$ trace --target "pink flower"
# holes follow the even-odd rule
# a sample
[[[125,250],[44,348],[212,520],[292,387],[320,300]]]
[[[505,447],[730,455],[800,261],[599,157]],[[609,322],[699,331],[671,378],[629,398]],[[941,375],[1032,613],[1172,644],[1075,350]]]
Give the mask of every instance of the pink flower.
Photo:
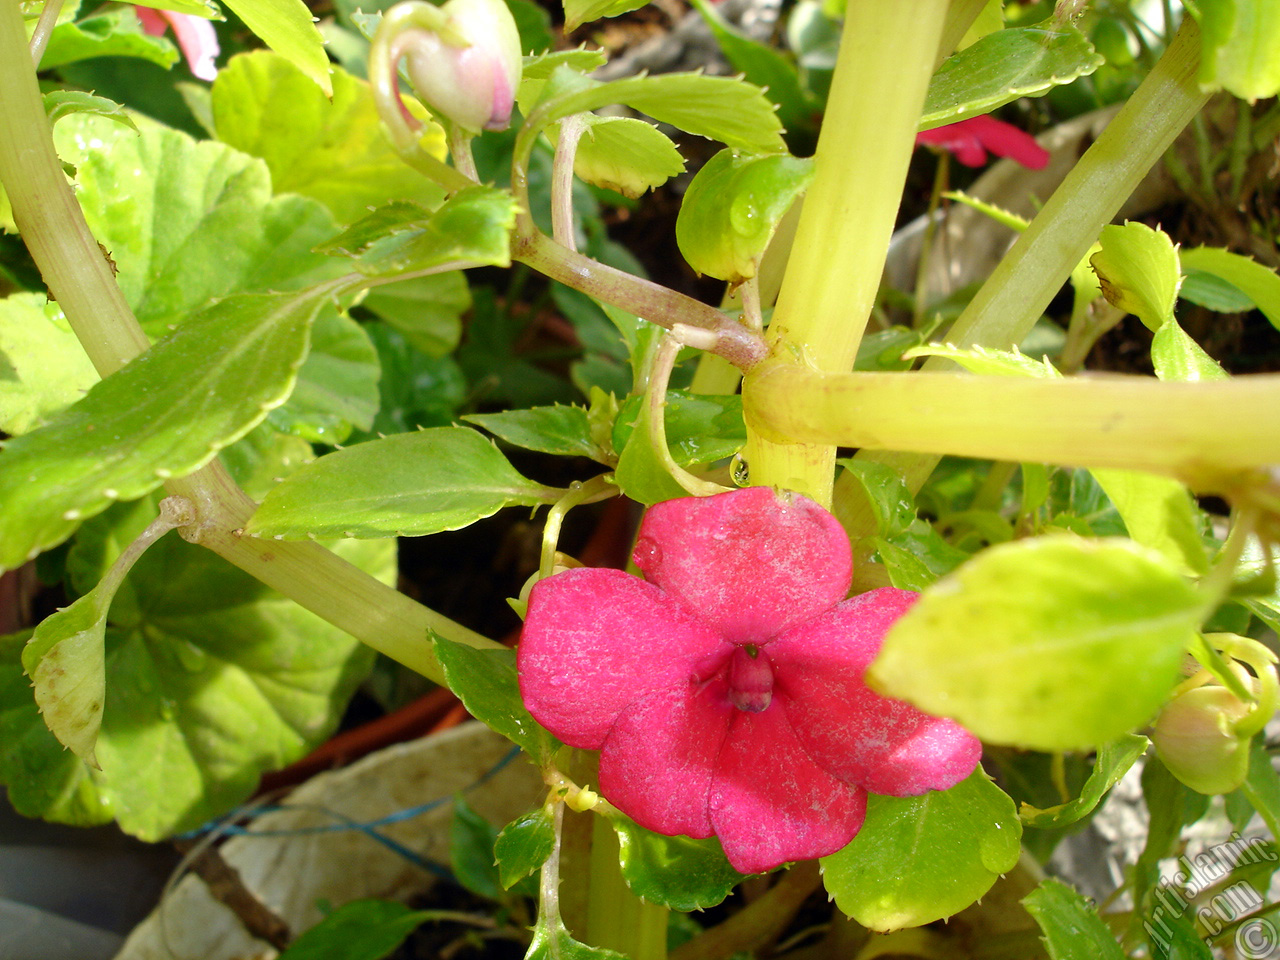
[[[600,790],[609,801],[646,828],[668,835],[718,836],[733,867],[744,873],[763,872],[788,861],[815,858],[840,850],[857,834],[865,815],[867,791],[906,796],[952,786],[973,772],[982,751],[978,740],[956,724],[871,692],[862,680],[890,625],[916,600],[912,592],[886,588],[844,600],[851,581],[851,553],[846,534],[832,515],[804,496],[755,487],[704,498],[677,499],[653,506],[642,523],[634,557],[648,581],[615,570],[578,567],[538,582],[532,590],[518,657],[522,695],[533,716],[566,744],[600,751]]]
[[[156,36],[164,35],[167,28],[172,27],[175,37],[193,75],[202,80],[213,81],[218,73],[214,61],[220,51],[214,27],[210,21],[196,16],[142,6],[135,6],[135,11],[146,33]]]
[[[927,144],[949,151],[963,164],[973,167],[981,166],[988,161],[987,151],[1009,158],[1029,169],[1038,170],[1046,166],[1049,160],[1049,153],[1037,144],[1033,137],[1014,126],[987,115],[983,115],[918,133],[916,139],[917,144]]]

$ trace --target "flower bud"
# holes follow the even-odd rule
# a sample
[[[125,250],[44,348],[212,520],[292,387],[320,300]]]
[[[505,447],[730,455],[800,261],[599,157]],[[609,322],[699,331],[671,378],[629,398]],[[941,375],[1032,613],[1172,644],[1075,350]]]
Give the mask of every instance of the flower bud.
[[[1165,707],[1155,722],[1152,738],[1161,759],[1178,780],[1197,792],[1209,795],[1228,793],[1240,786],[1248,773],[1250,736],[1238,730],[1239,723],[1252,712],[1253,705],[1242,701],[1226,687],[1215,685],[1206,685],[1187,690],[1175,696]]]
[[[439,9],[448,19],[448,28],[438,33],[420,29],[412,30],[412,41],[403,45],[408,75],[417,92],[432,109],[468,131],[501,130],[508,126],[523,65],[517,28],[504,0],[450,0]]]

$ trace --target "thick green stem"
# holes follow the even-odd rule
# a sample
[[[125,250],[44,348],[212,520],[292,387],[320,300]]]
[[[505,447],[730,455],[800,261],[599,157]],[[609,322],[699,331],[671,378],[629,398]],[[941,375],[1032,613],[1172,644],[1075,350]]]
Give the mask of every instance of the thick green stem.
[[[1231,493],[1265,483],[1265,476],[1242,476],[1280,463],[1280,421],[1258,413],[1280,407],[1280,375],[1255,375],[1214,382],[1162,382],[1149,377],[1128,376],[1025,379],[945,373],[819,373],[771,360],[758,373],[746,406],[747,421],[765,435],[868,448],[1076,466],[1132,469],[1172,476],[1199,490]]]
[[[149,347],[149,342],[120,291],[105,255],[89,230],[55,152],[50,129],[30,61],[21,14],[16,4],[0,2],[0,179],[10,199],[19,230],[47,284],[101,377],[110,375]],[[428,628],[465,644],[488,645],[492,642],[423,607],[316,544],[257,540],[239,535],[255,505],[216,461],[190,476],[165,484],[169,492],[189,499],[198,511],[195,524],[182,531],[187,538],[201,543],[355,637],[440,683],[444,680],[427,638]]]
[[[816,177],[807,194],[769,335],[779,361],[833,372],[850,369],[874,302],[904,183],[919,117],[948,10],[947,0],[921,0],[915,3],[886,3],[881,0],[850,0],[839,56],[815,159]],[[824,503],[830,502],[835,448],[825,445],[777,444],[749,433],[747,454],[752,482],[799,490]],[[749,376],[743,394],[752,389]]]

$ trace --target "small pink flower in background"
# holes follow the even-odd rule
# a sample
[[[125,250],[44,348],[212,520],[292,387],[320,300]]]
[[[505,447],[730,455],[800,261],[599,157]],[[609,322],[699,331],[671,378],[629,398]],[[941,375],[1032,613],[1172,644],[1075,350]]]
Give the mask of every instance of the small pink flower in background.
[[[644,516],[634,556],[647,581],[616,570],[579,567],[535,584],[518,653],[522,695],[532,715],[565,743],[600,751],[600,790],[608,800],[644,827],[666,835],[718,836],[731,864],[742,873],[764,872],[786,862],[824,856],[845,847],[864,823],[867,792],[909,796],[952,786],[974,771],[982,749],[977,739],[955,723],[870,691],[862,678],[890,626],[917,599],[914,593],[887,587],[845,600],[852,576],[850,543],[834,517],[808,498],[755,487],[704,498],[685,498],[657,504]]]
[[[164,35],[170,26],[193,75],[202,80],[213,81],[217,74],[217,68],[214,62],[220,51],[214,27],[209,20],[196,16],[142,6],[135,6],[135,11],[146,33],[156,36]]]
[[[916,134],[916,142],[938,147],[952,153],[962,164],[973,167],[981,166],[988,161],[988,151],[1002,157],[1007,157],[1027,168],[1037,170],[1046,166],[1050,157],[1049,153],[1037,144],[1032,136],[1012,125],[987,115],[983,115]]]

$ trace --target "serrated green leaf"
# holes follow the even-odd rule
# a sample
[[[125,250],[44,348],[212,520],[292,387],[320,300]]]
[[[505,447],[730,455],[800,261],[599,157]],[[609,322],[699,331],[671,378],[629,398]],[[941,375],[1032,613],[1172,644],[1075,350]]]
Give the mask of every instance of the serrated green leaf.
[[[470,808],[461,794],[454,796],[453,815],[451,820],[449,849],[451,870],[460,885],[479,896],[491,900],[500,900],[502,893],[495,858],[495,845],[497,830],[483,817]]]
[[[904,532],[916,518],[914,499],[910,490],[897,472],[885,464],[851,458],[837,460],[837,465],[844,468],[851,481],[855,483],[865,499],[866,505],[875,519],[878,535],[885,538],[892,537]]]
[[[1208,272],[1190,268],[1184,264],[1184,275],[1179,294],[1181,300],[1188,301],[1215,311],[1225,313],[1240,313],[1255,309],[1256,305],[1253,300],[1232,284]]]
[[[0,301],[0,429],[12,436],[23,434],[39,426],[55,414],[80,398],[99,379],[95,369],[67,324],[60,308],[44,296],[30,293],[15,293]]]
[[[382,132],[370,85],[337,67],[332,73],[333,95],[327,98],[310,78],[280,54],[262,50],[235,56],[218,74],[211,91],[212,113],[218,140],[267,162],[275,193],[299,193],[324,203],[339,224],[349,224],[365,216],[369,208],[394,200],[410,200],[433,206],[443,198],[439,188],[403,163]],[[441,160],[445,156],[444,135],[438,125],[429,121],[422,132],[424,148]]]
[[[1237,289],[1251,301],[1268,319],[1274,326],[1280,329],[1280,274],[1249,258],[1220,248],[1208,247],[1198,247],[1180,251],[1180,258],[1183,268],[1189,271],[1195,270],[1216,277]]]
[[[576,406],[557,405],[489,414],[469,414],[460,418],[482,428],[508,442],[524,448],[562,456],[583,456],[599,460],[604,455],[592,438],[586,409]]]
[[[933,76],[928,91],[919,130],[927,130],[989,112],[1020,97],[1044,95],[1055,87],[1090,74],[1105,62],[1086,38],[1073,25],[1046,23],[1035,26],[1003,29],[989,34],[947,59]]]
[[[368,292],[360,303],[402,334],[408,342],[428,356],[438,358],[448,355],[457,347],[461,334],[461,317],[471,306],[472,298],[464,275],[460,271],[427,276],[415,277],[379,286]]]
[[[95,385],[86,396],[42,428],[8,442],[0,456],[0,499],[7,507],[0,514],[0,567],[11,568],[65,540],[83,519],[99,513],[117,499],[132,500],[158,487],[169,476],[184,476],[210,461],[221,448],[247,433],[288,396],[306,352],[311,322],[336,289],[334,284],[296,293],[233,296],[214,304],[113,375]]]
[[[582,24],[608,17],[614,17],[640,8],[645,5],[646,0],[565,0],[564,6],[565,18],[565,31],[572,31]]]
[[[498,835],[494,848],[502,888],[508,890],[518,883],[538,870],[554,850],[555,840],[554,816],[551,810],[544,806],[530,811],[506,825]]]
[[[1229,374],[1187,334],[1176,320],[1170,317],[1155,333],[1152,339],[1151,354],[1154,370],[1159,379],[1169,381],[1208,381],[1229,379]]]
[[[1111,224],[1104,227],[1100,236],[1101,250],[1090,258],[1106,299],[1117,308],[1136,315],[1151,331],[1157,331],[1172,316],[1181,279],[1178,250],[1167,234],[1137,222],[1127,222],[1122,225]]]
[[[984,740],[1047,750],[1079,749],[1114,740],[1152,718],[1177,681],[1185,649],[1204,611],[1200,595],[1160,555],[1124,540],[1087,540],[1060,534],[1002,544],[986,550],[930,589],[891,629],[867,676],[877,691],[912,702],[926,711],[953,717]]]
[[[674,910],[685,912],[706,909],[721,903],[744,878],[730,866],[718,841],[714,839],[697,840],[681,836],[664,836],[642,828],[619,812],[608,815],[619,841],[621,871],[632,892],[644,900]]]
[[[573,114],[591,111],[614,104],[624,104],[689,133],[720,141],[732,148],[763,154],[785,152],[780,123],[771,103],[758,87],[733,78],[709,76],[695,73],[679,73],[622,79],[605,83],[589,80],[567,66],[560,66],[555,70],[543,91],[538,113],[542,122],[553,122]]]
[[[735,455],[746,443],[746,430],[742,412],[742,401],[739,395],[696,394],[683,390],[669,390],[664,411],[664,424],[667,442],[674,460],[681,466],[710,463]],[[643,396],[632,395],[621,404],[614,421],[612,439],[613,449],[624,449],[638,425],[644,402]]]
[[[1125,960],[1125,954],[1114,936],[1092,906],[1078,893],[1060,881],[1051,878],[1043,881],[1040,886],[1025,897],[1022,902],[1044,933],[1043,939],[1052,960]]]
[[[674,478],[666,466],[659,458],[652,441],[652,434],[647,407],[642,404],[632,431],[628,436],[625,445],[619,446],[615,440],[615,447],[619,452],[618,461],[613,478],[625,496],[640,503],[649,505],[666,500],[687,496],[687,492]]]
[[[310,12],[301,0],[225,0],[227,5],[257,37],[273,50],[282,55],[319,86],[327,98],[333,96],[329,59],[325,52],[323,38],[316,27]]]
[[[424,535],[464,527],[509,505],[531,505],[554,501],[562,492],[527,480],[513,469],[504,456],[475,430],[458,427],[439,427],[372,440],[326,455],[288,477],[266,497],[245,528],[250,535],[283,539],[346,536],[358,538]]]
[[[876,537],[873,542],[881,562],[888,572],[891,585],[899,589],[921,591],[935,582],[938,577],[913,553],[883,538]]]
[[[221,20],[225,19],[216,4],[209,0],[150,0],[134,5],[150,7],[155,9],[187,14],[213,20]]]
[[[628,960],[625,956],[612,950],[589,946],[574,939],[559,918],[549,919],[542,915],[534,931],[533,938],[524,960]]]
[[[1060,378],[1062,374],[1045,358],[1037,360],[1020,352],[1016,347],[1009,351],[980,346],[961,348],[948,344],[931,344],[910,347],[902,353],[904,359],[938,356],[953,360],[969,372],[988,375],[1029,377],[1047,379]]]
[[[88,113],[105,117],[136,131],[137,127],[133,118],[122,105],[107,98],[76,90],[54,90],[43,94],[45,109],[51,123],[55,123],[63,118],[76,113]]]
[[[302,932],[276,960],[382,960],[393,952],[415,929],[432,916],[431,911],[414,911],[400,902],[389,900],[363,899],[349,902],[335,909],[314,926]]]
[[[525,57],[521,83],[528,80],[547,80],[559,66],[564,65],[579,73],[588,73],[604,65],[609,58],[600,50],[591,50],[584,46],[568,50],[550,51]]]
[[[1119,512],[1132,539],[1161,553],[1178,568],[1189,574],[1203,575],[1208,569],[1208,561],[1200,532],[1199,514],[1188,490],[1180,483],[1170,478],[1130,471],[1097,469],[1091,472]]]
[[[1052,808],[1038,809],[1024,802],[1020,811],[1020,817],[1024,823],[1033,827],[1050,829],[1064,827],[1076,822],[1093,811],[1107,793],[1145,752],[1151,741],[1146,736],[1127,734],[1117,740],[1103,745],[1099,750],[1091,772],[1078,797]]]
[[[1225,89],[1234,95],[1251,102],[1280,93],[1280,9],[1270,0],[1199,0],[1193,9],[1202,29],[1202,48],[1199,79],[1204,89]]]
[[[560,744],[548,731],[536,722],[525,707],[520,693],[515,651],[508,649],[478,649],[432,633],[431,638],[436,653],[444,670],[447,683],[473,716],[524,750],[539,764],[545,764]]]
[[[1271,756],[1262,736],[1256,736],[1250,746],[1249,772],[1242,789],[1250,804],[1262,818],[1274,838],[1280,835],[1280,776],[1273,765]]]
[[[917,926],[954,915],[982,896],[1001,874],[1013,868],[1020,854],[1021,827],[1011,799],[979,768],[965,780],[946,791],[933,791],[914,797],[869,796],[866,822],[852,842],[842,850],[821,860],[824,884],[842,912],[873,930],[886,931]]]
[[[685,165],[679,152],[669,138],[652,125],[638,119],[619,117],[603,117],[587,114],[582,118],[586,125],[574,155],[574,172],[582,180],[595,186],[614,190],[634,199],[684,171]]]
[[[807,188],[814,175],[814,163],[787,155],[745,156],[731,150],[722,150],[703,166],[688,187],[676,222],[676,238],[682,254],[695,270],[733,284],[754,277],[765,250],[783,216]]]
[[[179,60],[179,51],[167,38],[148,35],[143,29],[136,15],[131,9],[124,8],[105,11],[74,23],[61,23],[52,31],[40,65],[42,71],[96,57],[130,57],[146,60],[168,69]]]

